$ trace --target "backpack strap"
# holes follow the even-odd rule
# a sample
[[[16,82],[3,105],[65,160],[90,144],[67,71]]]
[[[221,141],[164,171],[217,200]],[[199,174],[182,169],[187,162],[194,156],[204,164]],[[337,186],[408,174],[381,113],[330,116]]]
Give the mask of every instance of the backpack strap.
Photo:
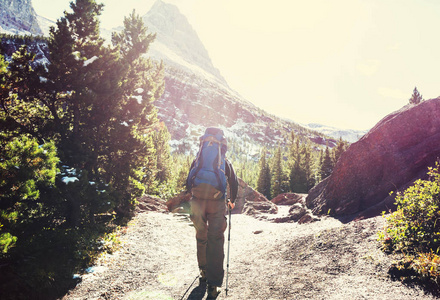
[[[225,138],[224,138],[220,141],[216,138],[214,136],[210,135],[203,139],[203,141],[201,137],[201,145],[206,141],[218,144],[218,163],[217,170],[219,170],[221,166],[221,149],[223,145],[227,146],[227,142]]]

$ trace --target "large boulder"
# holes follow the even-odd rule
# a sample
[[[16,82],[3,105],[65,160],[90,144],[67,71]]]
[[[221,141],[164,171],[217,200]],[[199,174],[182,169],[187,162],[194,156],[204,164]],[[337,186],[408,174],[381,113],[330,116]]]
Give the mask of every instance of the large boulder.
[[[306,204],[315,213],[339,216],[357,214],[361,217],[370,217],[394,208],[394,198],[389,195],[391,191],[402,190],[409,186],[417,179],[425,177],[428,166],[432,166],[440,155],[440,98],[421,102],[417,105],[408,105],[384,118],[362,138],[357,142],[351,145],[341,156],[336,164],[332,174],[311,190],[306,199]]]
[[[278,212],[278,208],[275,204],[268,200],[265,196],[260,193],[256,191],[243,181],[244,180],[239,179],[239,186],[238,193],[236,201],[236,205],[232,213],[241,213],[249,215],[256,216],[262,213],[276,214]]]
[[[184,212],[189,213],[189,202],[191,198],[191,194],[186,192],[181,192],[172,198],[168,200],[167,199],[166,205],[169,211],[172,212]]]
[[[136,211],[139,212],[150,211],[165,212],[167,211],[167,207],[165,203],[165,201],[158,197],[150,195],[143,195],[137,199],[138,203],[136,207]]]
[[[288,193],[284,193],[278,195],[271,200],[272,202],[273,203],[277,205],[291,205],[304,202],[304,195],[306,194]]]
[[[302,224],[314,222],[320,220],[320,218],[314,215],[311,210],[306,207],[304,201],[300,201],[290,206],[287,215],[280,217],[273,217],[265,218],[273,222],[278,223],[295,223]]]

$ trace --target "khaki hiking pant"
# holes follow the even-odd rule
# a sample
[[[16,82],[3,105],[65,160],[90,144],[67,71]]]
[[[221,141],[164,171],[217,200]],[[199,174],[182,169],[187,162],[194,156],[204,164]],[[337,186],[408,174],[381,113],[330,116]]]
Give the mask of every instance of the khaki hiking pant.
[[[225,216],[227,207],[224,199],[210,200],[200,199],[193,197],[190,202],[191,206],[191,219],[196,230],[197,252],[198,265],[201,270],[205,270],[208,284],[221,287],[224,276],[224,270],[223,266],[224,258],[224,233],[227,227],[226,216]]]

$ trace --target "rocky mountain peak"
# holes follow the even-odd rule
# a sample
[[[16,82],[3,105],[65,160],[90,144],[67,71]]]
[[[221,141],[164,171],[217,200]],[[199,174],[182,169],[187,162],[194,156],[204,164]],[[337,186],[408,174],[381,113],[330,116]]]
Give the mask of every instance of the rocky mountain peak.
[[[21,34],[25,33],[35,35],[44,35],[38,23],[36,14],[31,2],[31,0],[0,0],[0,32],[12,34]]]
[[[214,80],[226,85],[226,81],[221,75],[218,69],[214,67],[206,49],[188,20],[179,10],[175,5],[169,4],[159,0],[155,3],[147,14],[143,16],[143,20],[150,32],[157,33],[156,39],[151,48],[152,56],[162,59],[168,63],[189,69],[193,72],[204,76],[213,77]]]
[[[193,30],[186,17],[180,13],[179,9],[175,6],[164,2],[159,0],[154,3],[151,9],[147,14],[146,17],[152,25],[156,27],[160,32],[169,37],[176,36],[177,31],[187,32],[191,33]]]

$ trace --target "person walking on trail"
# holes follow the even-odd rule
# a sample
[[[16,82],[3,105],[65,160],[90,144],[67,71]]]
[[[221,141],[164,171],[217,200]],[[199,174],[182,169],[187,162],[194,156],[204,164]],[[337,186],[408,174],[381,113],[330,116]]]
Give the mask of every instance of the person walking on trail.
[[[197,258],[200,271],[200,282],[208,285],[208,299],[215,299],[220,292],[219,289],[222,285],[224,274],[224,233],[227,227],[226,216],[227,208],[231,210],[234,208],[238,189],[238,181],[232,165],[225,157],[227,149],[227,142],[221,129],[211,127],[206,129],[205,133],[200,139],[200,147],[196,158],[193,162],[190,169],[187,180],[187,190],[192,193],[192,197],[190,201],[191,207],[191,212],[190,216],[196,230],[197,252]],[[229,199],[226,199],[226,193],[227,183],[229,183]]]

